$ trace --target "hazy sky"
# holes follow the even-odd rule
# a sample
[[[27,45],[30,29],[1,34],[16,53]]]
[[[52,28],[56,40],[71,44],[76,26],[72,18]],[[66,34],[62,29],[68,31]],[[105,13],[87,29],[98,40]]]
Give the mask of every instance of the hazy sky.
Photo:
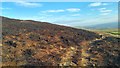
[[[56,24],[72,26],[85,26],[99,24],[106,23],[117,22],[118,20],[118,3],[116,2],[29,2],[20,1],[16,2],[3,2],[1,7],[0,5],[0,10],[2,10],[2,14],[0,14],[2,16],[13,18],[20,19],[30,19],[39,21],[43,21],[52,23]]]

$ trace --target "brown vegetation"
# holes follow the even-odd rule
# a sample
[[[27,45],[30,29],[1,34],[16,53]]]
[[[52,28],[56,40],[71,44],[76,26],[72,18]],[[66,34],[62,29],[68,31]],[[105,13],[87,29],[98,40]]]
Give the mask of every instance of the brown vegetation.
[[[80,29],[76,29],[74,28],[57,25],[44,22],[40,22],[28,20],[21,20],[11,19],[4,17],[2,17],[3,30],[2,35],[3,33],[3,39],[2,44],[3,52],[2,56],[3,58],[2,63],[3,61],[3,66],[24,66],[28,65],[37,66],[79,66],[83,65],[88,66],[86,65],[93,66],[105,66],[112,65],[119,66],[120,64],[120,48],[118,44],[120,38],[110,37],[101,38],[101,36],[95,33]],[[101,40],[96,40],[96,39],[100,39]]]

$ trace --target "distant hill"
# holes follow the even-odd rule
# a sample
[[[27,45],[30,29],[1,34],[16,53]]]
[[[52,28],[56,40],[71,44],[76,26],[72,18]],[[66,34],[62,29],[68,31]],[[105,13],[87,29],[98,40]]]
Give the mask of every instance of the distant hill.
[[[108,37],[92,32],[86,30],[63,26],[52,24],[46,22],[42,22],[30,20],[21,20],[8,18],[6,17],[0,17],[0,19],[2,18],[2,45],[0,44],[1,49],[2,47],[2,65],[10,67],[11,65],[12,67],[19,66],[48,66],[47,68],[49,68],[49,66],[83,66],[83,65],[88,66],[92,66],[90,67],[97,66],[120,66],[120,48],[118,44],[120,38],[112,37]]]
[[[112,22],[114,23],[109,23],[101,24],[90,26],[85,27],[85,28],[94,29],[110,29],[115,28],[113,29],[118,28],[118,23],[116,22]]]

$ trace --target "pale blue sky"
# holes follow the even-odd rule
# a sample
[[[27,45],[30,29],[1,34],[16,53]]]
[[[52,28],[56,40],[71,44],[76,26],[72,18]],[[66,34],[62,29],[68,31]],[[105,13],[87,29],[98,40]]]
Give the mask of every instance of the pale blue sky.
[[[56,24],[72,26],[85,26],[99,24],[106,23],[117,22],[118,20],[118,3],[116,2],[28,2],[20,1],[18,2],[2,2],[2,6],[0,6],[0,10],[2,10],[2,14],[0,14],[2,16],[13,18],[19,19],[23,19],[25,20],[27,19],[39,21],[43,21],[52,23]]]

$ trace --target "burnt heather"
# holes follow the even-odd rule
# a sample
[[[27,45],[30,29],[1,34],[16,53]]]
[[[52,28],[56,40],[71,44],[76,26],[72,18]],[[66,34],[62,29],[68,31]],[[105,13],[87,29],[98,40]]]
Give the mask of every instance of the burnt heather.
[[[111,36],[105,37],[107,36],[103,37],[102,36],[96,33],[80,29],[58,25],[52,24],[45,22],[41,22],[29,20],[24,20],[12,19],[4,17],[0,17],[1,18],[2,18],[2,42],[2,50],[3,48],[2,55],[2,65],[5,66],[28,66],[26,65],[33,66],[110,66],[108,65],[115,66],[120,66],[120,46],[118,45],[120,38],[114,37],[109,37]]]

